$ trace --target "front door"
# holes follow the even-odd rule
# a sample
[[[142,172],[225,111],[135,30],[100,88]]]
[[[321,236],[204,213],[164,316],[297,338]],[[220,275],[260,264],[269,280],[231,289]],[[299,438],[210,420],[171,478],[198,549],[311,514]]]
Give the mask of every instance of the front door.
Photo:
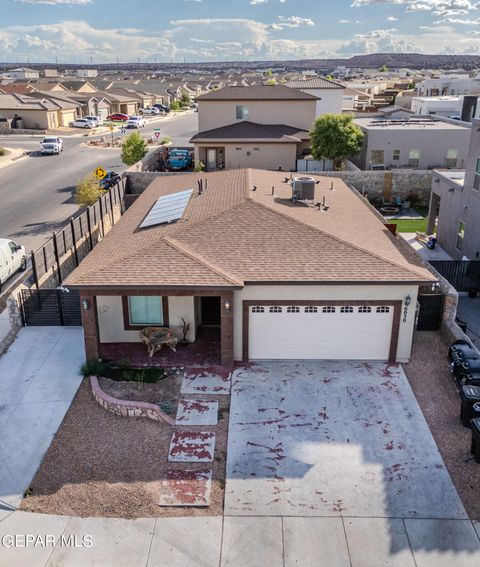
[[[220,297],[216,296],[207,296],[201,298],[201,322],[203,326],[219,326],[221,323],[221,312],[220,308],[221,306]]]
[[[207,164],[206,162],[207,171],[216,170],[217,168],[217,149],[215,148],[207,148]]]

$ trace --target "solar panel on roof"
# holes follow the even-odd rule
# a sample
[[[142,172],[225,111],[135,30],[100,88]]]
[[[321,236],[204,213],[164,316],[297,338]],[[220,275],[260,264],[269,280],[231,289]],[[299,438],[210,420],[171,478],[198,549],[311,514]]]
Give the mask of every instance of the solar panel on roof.
[[[189,199],[192,194],[193,189],[187,190],[160,197],[139,226],[141,228],[162,224],[170,223],[182,218],[183,214],[188,203]]]

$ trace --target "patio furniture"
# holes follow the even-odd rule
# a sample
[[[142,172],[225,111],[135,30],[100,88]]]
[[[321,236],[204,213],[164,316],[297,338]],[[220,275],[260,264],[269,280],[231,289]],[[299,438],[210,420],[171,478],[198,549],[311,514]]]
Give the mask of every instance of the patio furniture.
[[[394,205],[397,207],[402,208],[404,207],[404,203],[401,198],[402,197],[397,196],[394,199]]]
[[[403,204],[403,209],[404,211],[408,211],[409,210],[411,206],[411,202],[409,201],[404,201]]]
[[[176,352],[177,339],[174,335],[173,330],[167,327],[146,327],[140,331],[139,335],[142,342],[147,345],[148,354],[150,358],[165,345],[169,347],[172,351]]]

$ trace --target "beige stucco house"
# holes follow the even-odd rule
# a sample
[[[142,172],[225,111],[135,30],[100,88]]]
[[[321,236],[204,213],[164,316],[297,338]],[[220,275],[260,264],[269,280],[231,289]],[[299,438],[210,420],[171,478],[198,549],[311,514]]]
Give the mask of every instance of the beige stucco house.
[[[309,131],[315,119],[316,111],[317,97],[302,91],[280,85],[265,86],[265,85],[251,87],[235,86],[213,91],[199,97],[198,102],[199,133],[192,138],[195,150],[195,160],[204,163],[207,171],[246,167],[257,167],[288,171],[296,171],[296,159],[309,148]]]
[[[402,246],[366,202],[340,179],[320,177],[300,182],[307,198],[292,202],[292,191],[299,196],[298,180],[292,185],[282,173],[262,170],[242,169],[218,172],[157,177],[129,208],[125,215],[64,282],[66,287],[80,290],[86,353],[87,359],[124,357],[144,350],[138,332],[146,326],[168,326],[181,340],[184,321],[190,325],[183,357],[194,351],[200,356],[199,344],[227,368],[237,361],[272,359],[386,360],[406,363],[410,357],[415,320],[415,306],[420,285],[431,285],[437,281],[408,246]],[[166,215],[173,202],[181,203],[176,215]],[[182,350],[174,354],[182,365]]]
[[[0,118],[4,118],[11,119],[17,117],[21,117],[21,124],[16,126],[27,129],[36,129],[43,130],[56,128],[61,125],[59,117],[59,106],[52,101],[46,98],[34,98],[30,96],[13,94],[0,95]]]

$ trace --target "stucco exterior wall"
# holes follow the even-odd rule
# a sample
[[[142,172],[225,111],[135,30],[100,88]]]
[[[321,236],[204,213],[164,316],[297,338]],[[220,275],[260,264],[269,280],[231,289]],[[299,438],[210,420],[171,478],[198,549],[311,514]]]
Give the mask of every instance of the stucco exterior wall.
[[[316,117],[329,113],[337,114],[341,114],[343,109],[343,101],[344,89],[318,89],[302,88],[301,91],[319,98],[316,103]]]
[[[408,362],[411,352],[412,340],[415,322],[415,308],[419,286],[411,285],[353,285],[335,286],[325,285],[289,286],[247,285],[244,289],[234,292],[234,359],[238,361],[242,360],[242,304],[243,300],[290,300],[344,300],[347,304],[349,299],[354,300],[404,300],[408,294],[411,298],[411,303],[408,308],[407,319],[404,324],[401,317],[397,355],[397,362]]]
[[[278,170],[280,166],[284,171],[296,170],[296,160],[298,149],[296,143],[259,143],[251,144],[239,142],[232,144],[217,143],[207,144],[195,144],[195,161],[201,160],[206,165],[206,147],[225,147],[225,169],[250,168],[267,169]]]
[[[49,112],[45,110],[27,110],[20,107],[15,109],[0,109],[0,117],[7,118],[13,118],[17,113],[23,120],[23,127],[26,129],[48,129],[58,126],[58,121],[56,115],[56,111]]]
[[[264,101],[254,100],[238,100],[234,101],[212,100],[198,100],[199,132],[221,127],[241,121],[236,119],[236,106],[244,106],[249,108],[249,117],[245,120],[262,124],[285,124],[309,131],[314,121],[316,113],[316,100],[268,100]]]
[[[357,157],[351,160],[361,169],[366,170],[370,169],[371,150],[384,150],[384,166],[391,168],[408,167],[410,150],[415,149],[420,150],[420,157],[418,169],[444,168],[448,150],[458,150],[456,169],[464,168],[470,135],[470,128],[466,127],[452,128],[415,128],[393,129],[380,127],[367,129],[362,151]],[[400,150],[400,160],[394,160],[393,156],[394,150]]]
[[[97,296],[97,310],[99,333],[99,339],[101,343],[132,342],[140,342],[138,330],[125,330],[124,326],[122,302],[121,296]],[[177,297],[172,296],[168,298],[169,322],[169,327],[173,329],[179,341],[183,338],[182,329],[182,316],[190,325],[190,330],[186,340],[195,341],[195,321],[194,300],[193,296]]]

